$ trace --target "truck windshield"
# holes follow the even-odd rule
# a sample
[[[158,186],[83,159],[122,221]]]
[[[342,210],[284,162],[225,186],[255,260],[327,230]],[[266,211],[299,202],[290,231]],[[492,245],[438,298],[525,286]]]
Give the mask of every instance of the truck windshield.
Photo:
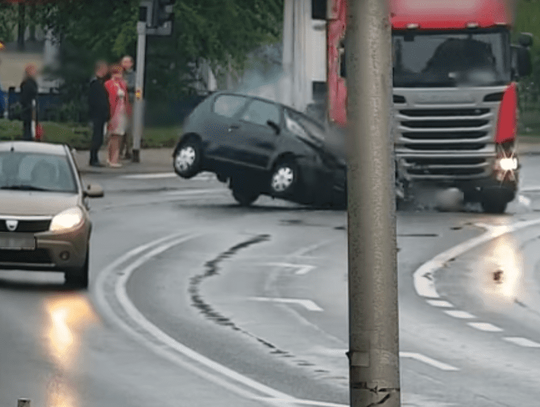
[[[394,87],[447,87],[470,86],[493,86],[507,84],[511,79],[510,43],[509,32],[502,31],[479,31],[465,33],[451,32],[424,32],[420,33],[404,32],[397,32],[393,33],[394,73]]]

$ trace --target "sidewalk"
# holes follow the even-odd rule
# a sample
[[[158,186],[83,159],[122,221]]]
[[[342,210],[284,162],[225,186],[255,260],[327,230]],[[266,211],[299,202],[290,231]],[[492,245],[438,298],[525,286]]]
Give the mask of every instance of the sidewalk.
[[[130,161],[121,161],[123,166],[120,168],[111,168],[106,166],[99,168],[89,166],[89,151],[76,151],[74,156],[81,173],[84,174],[126,174],[149,173],[169,173],[174,171],[172,166],[173,160],[172,156],[173,152],[173,148],[163,148],[161,149],[144,149],[140,151],[140,163],[134,163]],[[100,151],[100,160],[104,165],[106,162],[106,150]]]

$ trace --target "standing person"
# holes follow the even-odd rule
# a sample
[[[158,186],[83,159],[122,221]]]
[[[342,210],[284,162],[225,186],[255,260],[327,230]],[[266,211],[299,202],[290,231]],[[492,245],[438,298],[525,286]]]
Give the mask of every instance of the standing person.
[[[30,64],[25,67],[25,76],[20,86],[21,92],[20,100],[22,108],[21,113],[21,118],[23,122],[23,140],[32,140],[34,137],[35,129],[32,128],[32,124],[37,118],[37,106],[38,86],[36,81],[37,69],[35,65]]]
[[[105,124],[109,121],[110,117],[109,95],[105,85],[106,78],[109,69],[107,63],[103,61],[98,61],[95,66],[95,77],[90,81],[89,98],[89,115],[92,125],[92,137],[90,153],[90,166],[99,167],[103,166],[99,161],[99,150],[102,144],[105,131]]]
[[[0,82],[0,117],[3,117],[7,116],[7,110],[6,95],[2,88],[1,83],[1,79]],[[0,61],[0,66],[1,64],[1,59]],[[1,46],[0,48],[1,50]]]
[[[128,97],[127,86],[123,78],[123,68],[119,65],[114,65],[111,69],[111,79],[106,82],[105,85],[109,95],[110,113],[110,119],[108,127],[109,140],[108,143],[108,162],[110,166],[116,168],[121,167],[119,160],[120,149],[122,137],[126,134],[126,130],[128,125],[128,119],[131,113],[131,108]]]
[[[136,78],[136,74],[133,68],[134,62],[132,56],[124,56],[121,61],[121,65],[124,71],[123,76],[127,86],[128,96],[130,105],[133,106],[135,96]],[[126,133],[122,140],[120,151],[121,156],[125,159],[131,159],[132,137],[133,123],[133,119],[131,114],[128,121],[128,126],[126,130]]]

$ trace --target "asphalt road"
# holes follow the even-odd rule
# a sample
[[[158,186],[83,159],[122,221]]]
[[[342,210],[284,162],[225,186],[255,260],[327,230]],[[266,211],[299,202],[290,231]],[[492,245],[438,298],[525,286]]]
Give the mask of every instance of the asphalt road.
[[[86,181],[100,183],[106,190],[106,198],[92,202],[94,229],[91,258],[91,286],[88,293],[66,292],[60,275],[12,271],[0,273],[0,406],[14,406],[18,397],[29,397],[34,407],[49,406],[81,407],[125,405],[202,406],[315,405],[332,407],[347,404],[347,301],[346,216],[344,212],[312,210],[263,198],[252,208],[238,208],[223,185],[208,177],[185,181],[173,177],[139,178],[91,174]],[[518,223],[538,218],[540,183],[538,158],[528,157],[524,159],[523,195],[504,216],[486,216],[474,208],[449,214],[432,211],[399,213],[398,222],[402,386],[404,406],[535,406],[540,395],[537,384],[540,371],[539,225]],[[442,269],[430,261],[437,256],[446,265]],[[517,224],[516,231],[502,228]]]

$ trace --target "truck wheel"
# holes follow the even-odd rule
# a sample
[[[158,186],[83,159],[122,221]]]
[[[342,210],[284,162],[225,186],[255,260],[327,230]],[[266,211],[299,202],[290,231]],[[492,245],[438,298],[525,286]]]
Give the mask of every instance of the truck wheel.
[[[508,202],[500,200],[501,199],[492,198],[494,199],[485,199],[481,201],[482,208],[485,213],[496,214],[503,214],[506,210]]]
[[[201,169],[202,157],[202,149],[199,141],[192,138],[182,142],[177,149],[174,158],[174,170],[181,178],[190,179],[199,173]]]

